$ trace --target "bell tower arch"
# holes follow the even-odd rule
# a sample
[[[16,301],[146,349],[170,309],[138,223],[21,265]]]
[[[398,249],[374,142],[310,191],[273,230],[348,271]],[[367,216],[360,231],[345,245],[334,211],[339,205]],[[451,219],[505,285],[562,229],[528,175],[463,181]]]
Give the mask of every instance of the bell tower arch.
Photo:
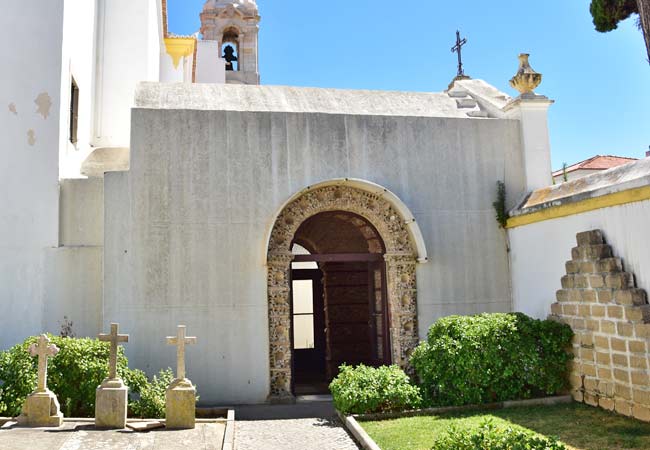
[[[206,0],[201,16],[201,32],[204,39],[218,42],[221,50],[221,57],[226,60],[226,82],[230,84],[241,84],[260,85],[258,50],[258,35],[260,18],[257,5],[255,0]]]

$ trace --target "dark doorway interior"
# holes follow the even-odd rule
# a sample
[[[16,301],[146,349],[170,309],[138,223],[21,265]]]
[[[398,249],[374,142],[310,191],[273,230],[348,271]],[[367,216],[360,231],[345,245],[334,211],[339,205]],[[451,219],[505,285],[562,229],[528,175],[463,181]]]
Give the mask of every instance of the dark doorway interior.
[[[390,318],[387,311],[385,266],[383,258],[384,246],[375,229],[364,219],[354,214],[336,211],[320,214],[311,218],[300,227],[294,241],[301,250],[294,258],[292,273],[292,299],[293,379],[294,395],[321,394],[328,393],[328,384],[338,373],[339,366],[344,363],[352,365],[364,364],[373,366],[390,363],[389,340],[387,331]]]

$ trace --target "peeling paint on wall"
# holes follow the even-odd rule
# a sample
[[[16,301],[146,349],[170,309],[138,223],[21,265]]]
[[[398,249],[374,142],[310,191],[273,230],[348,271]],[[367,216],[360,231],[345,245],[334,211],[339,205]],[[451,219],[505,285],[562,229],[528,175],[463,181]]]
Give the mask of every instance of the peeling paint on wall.
[[[11,102],[8,106],[9,111],[15,115],[19,114],[17,112],[17,111],[15,103]]]
[[[28,139],[28,143],[30,146],[34,146],[36,142],[35,130],[31,129],[27,132]]]
[[[52,106],[52,102],[50,97],[47,92],[42,92],[44,93],[39,94],[35,101],[34,101],[38,107],[37,109],[37,113],[42,115],[44,119],[47,119],[50,113],[50,110]]]

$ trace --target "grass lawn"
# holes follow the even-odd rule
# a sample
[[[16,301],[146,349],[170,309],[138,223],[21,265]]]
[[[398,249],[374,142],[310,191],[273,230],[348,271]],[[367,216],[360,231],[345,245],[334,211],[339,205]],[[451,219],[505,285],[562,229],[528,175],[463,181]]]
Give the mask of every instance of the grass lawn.
[[[548,437],[555,436],[572,449],[581,450],[603,450],[650,449],[650,425],[578,403],[550,406],[522,407],[490,411],[480,410],[434,416],[407,418],[383,421],[361,422],[363,427],[383,450],[429,450],[438,434],[443,433],[450,424],[464,422],[472,426],[478,426],[484,419],[491,418],[496,426],[507,425],[524,428]]]

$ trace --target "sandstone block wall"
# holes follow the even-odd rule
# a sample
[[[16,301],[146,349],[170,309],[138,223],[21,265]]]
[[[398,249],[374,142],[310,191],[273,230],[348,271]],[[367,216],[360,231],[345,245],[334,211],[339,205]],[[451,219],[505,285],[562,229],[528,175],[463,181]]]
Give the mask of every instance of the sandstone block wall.
[[[573,350],[575,357],[572,363],[570,376],[572,393],[575,400],[650,422],[650,378],[649,363],[650,337],[650,308],[645,290],[636,288],[634,275],[625,271],[621,259],[614,256],[611,246],[607,245],[600,229],[577,234],[577,247],[572,249],[572,259],[566,263],[566,274],[562,279],[562,289],[557,292],[557,302],[551,306],[551,318],[569,324],[574,331]]]

